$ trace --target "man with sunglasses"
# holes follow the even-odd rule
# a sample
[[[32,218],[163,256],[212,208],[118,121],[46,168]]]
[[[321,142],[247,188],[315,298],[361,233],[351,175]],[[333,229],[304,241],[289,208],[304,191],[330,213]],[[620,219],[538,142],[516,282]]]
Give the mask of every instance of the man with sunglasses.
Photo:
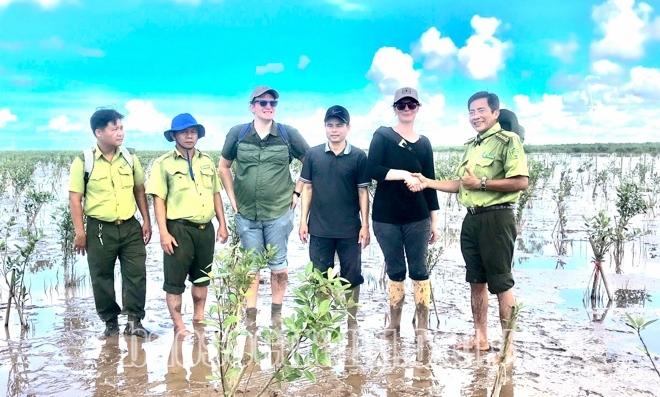
[[[458,200],[468,209],[461,230],[461,249],[466,265],[466,281],[470,283],[471,302],[475,333],[473,338],[457,345],[458,349],[485,351],[490,350],[487,334],[488,292],[497,295],[501,325],[504,333],[508,331],[508,323],[515,301],[512,291],[514,284],[512,265],[517,229],[513,210],[521,192],[528,187],[528,171],[525,153],[518,135],[503,129],[498,121],[500,101],[496,94],[482,91],[474,94],[468,99],[469,121],[477,135],[466,142],[466,150],[457,171],[458,179],[446,181],[431,180],[417,173],[422,189],[427,187],[449,193],[458,193]],[[513,362],[513,347],[505,353],[508,362]]]
[[[164,253],[163,265],[164,273],[163,289],[166,293],[166,301],[174,326],[175,336],[182,337],[191,334],[183,323],[181,309],[186,276],[192,284],[191,292],[193,300],[193,323],[200,323],[204,318],[204,311],[209,281],[196,282],[200,278],[205,277],[213,260],[215,241],[227,242],[228,234],[220,192],[221,187],[218,175],[211,157],[195,148],[198,139],[205,136],[205,128],[188,113],[182,113],[173,118],[170,129],[164,132],[165,139],[170,142],[175,142],[175,149],[157,158],[153,164],[147,189],[147,193],[153,196],[154,211],[159,230],[161,247]],[[211,220],[215,216],[218,221],[218,229],[216,234]]]
[[[250,95],[249,108],[254,115],[253,121],[246,125],[238,125],[231,128],[227,135],[219,164],[219,173],[232,207],[237,231],[244,249],[253,249],[256,254],[261,253],[268,244],[276,248],[276,255],[268,264],[271,274],[272,301],[271,312],[271,321],[273,326],[280,327],[282,303],[288,280],[287,244],[290,233],[293,229],[293,213],[302,189],[303,182],[293,183],[289,166],[291,159],[303,160],[309,146],[297,130],[287,125],[278,124],[274,121],[279,95],[277,91],[267,86],[257,86]],[[257,272],[247,297],[246,324],[251,328],[255,327],[256,322],[259,275]],[[230,168],[235,161],[236,165],[234,174]]]

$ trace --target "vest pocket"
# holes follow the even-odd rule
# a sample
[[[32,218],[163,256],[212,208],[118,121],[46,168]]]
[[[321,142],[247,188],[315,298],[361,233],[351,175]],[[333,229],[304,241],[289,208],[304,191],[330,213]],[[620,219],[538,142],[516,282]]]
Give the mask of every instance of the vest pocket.
[[[133,171],[130,166],[123,166],[118,169],[118,172],[120,176],[121,186],[124,188],[133,188],[134,184]]]

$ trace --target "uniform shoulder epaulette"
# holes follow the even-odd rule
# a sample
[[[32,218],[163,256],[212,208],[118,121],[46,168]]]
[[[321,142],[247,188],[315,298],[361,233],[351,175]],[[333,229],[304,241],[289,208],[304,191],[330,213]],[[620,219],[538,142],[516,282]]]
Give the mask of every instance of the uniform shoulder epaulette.
[[[208,153],[202,152],[200,150],[200,153],[201,155],[210,159],[212,160],[214,159],[210,156],[212,155],[206,154]]]
[[[154,163],[159,163],[161,162],[168,157],[173,155],[173,151],[169,151],[161,155],[154,160]]]
[[[504,143],[507,144],[510,142],[511,138],[508,134],[512,134],[511,133],[507,131],[502,130],[497,132],[494,135],[495,137]]]
[[[477,136],[473,137],[468,140],[463,144],[465,145],[469,145],[475,141],[477,137],[475,137]]]

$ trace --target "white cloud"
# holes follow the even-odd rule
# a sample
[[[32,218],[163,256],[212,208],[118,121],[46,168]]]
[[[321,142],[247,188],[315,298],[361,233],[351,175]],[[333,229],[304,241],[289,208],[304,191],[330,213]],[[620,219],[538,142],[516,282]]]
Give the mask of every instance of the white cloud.
[[[1,109],[0,110],[0,128],[1,128],[5,127],[8,123],[17,121],[17,116],[11,113],[10,109],[8,108],[3,108]]]
[[[381,94],[388,95],[393,95],[397,89],[406,86],[417,88],[420,75],[420,72],[414,69],[413,64],[413,58],[409,55],[394,47],[381,47],[375,54],[370,68],[367,74],[367,78],[376,83]]]
[[[53,8],[59,5],[63,0],[0,0],[0,7],[6,7],[12,3],[17,3],[21,2],[26,3],[37,3],[42,7],[48,9]]]
[[[338,6],[341,10],[346,11],[363,11],[367,9],[366,5],[359,4],[355,2],[352,2],[348,0],[327,0],[328,3]]]
[[[132,99],[124,105],[128,112],[124,120],[125,130],[132,130],[147,133],[161,133],[169,128],[171,124],[171,120],[163,113],[156,110],[152,102],[138,99]]]
[[[641,98],[652,99],[660,99],[660,69],[656,68],[648,68],[640,66],[630,69],[630,82],[625,86],[625,90],[631,94]]]
[[[467,40],[466,46],[462,47],[458,52],[458,59],[472,78],[479,80],[488,79],[496,77],[498,71],[503,69],[505,65],[504,60],[507,52],[511,47],[511,43],[502,41],[494,37],[494,35],[501,22],[495,18],[485,18],[475,15],[471,20],[471,24],[476,33]]]
[[[48,127],[39,127],[38,130],[43,131],[53,131],[64,132],[81,131],[85,128],[82,123],[73,123],[67,115],[60,115],[50,120]]]
[[[311,61],[310,58],[305,55],[301,55],[299,58],[299,60],[297,65],[298,69],[304,69],[308,66]]]
[[[269,73],[279,73],[283,71],[285,66],[281,63],[268,63],[268,64],[256,67],[256,74],[259,75],[263,75]]]
[[[105,56],[105,52],[103,50],[94,48],[89,48],[79,47],[75,49],[77,53],[85,57],[97,58],[101,58]]]
[[[51,38],[41,41],[41,47],[44,49],[55,50],[59,50],[63,49],[65,45],[63,40],[56,36],[51,37]]]
[[[604,59],[596,61],[592,65],[592,69],[595,74],[599,76],[616,75],[623,73],[623,68],[618,64],[608,60]]]
[[[424,69],[431,70],[443,70],[451,68],[454,62],[455,56],[458,50],[451,38],[447,37],[441,37],[441,33],[434,27],[432,27],[422,34],[419,41],[415,44],[415,48],[413,52],[416,56],[424,57]]]
[[[550,54],[555,57],[566,63],[572,62],[575,53],[579,48],[579,44],[574,36],[566,43],[556,42],[552,42],[550,45]]]
[[[649,20],[652,9],[647,3],[640,2],[636,5],[636,0],[609,0],[593,8],[592,17],[596,24],[599,31],[603,34],[603,38],[592,43],[591,49],[594,56],[601,57],[615,56],[625,59],[638,59],[644,55],[644,43],[653,37],[654,25],[660,22],[654,21],[653,25],[649,24]]]

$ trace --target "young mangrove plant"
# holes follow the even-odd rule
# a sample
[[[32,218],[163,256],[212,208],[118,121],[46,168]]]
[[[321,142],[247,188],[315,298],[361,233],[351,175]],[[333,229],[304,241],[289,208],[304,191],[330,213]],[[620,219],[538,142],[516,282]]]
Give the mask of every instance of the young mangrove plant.
[[[626,242],[631,241],[644,234],[640,228],[631,228],[629,225],[630,220],[636,216],[645,213],[648,207],[648,203],[644,199],[639,183],[628,180],[616,188],[617,194],[616,206],[619,217],[615,217],[616,223],[613,245],[613,257],[615,264],[617,274],[621,274],[624,255],[624,246]]]
[[[593,254],[592,263],[595,265],[587,287],[586,294],[591,300],[592,307],[595,307],[598,300],[601,283],[605,288],[606,292],[610,301],[613,299],[602,265],[606,255],[614,242],[615,234],[615,230],[610,217],[605,215],[605,213],[602,209],[596,216],[590,217],[583,217],[589,242],[592,248]]]
[[[27,230],[35,230],[35,222],[43,206],[55,200],[54,196],[51,192],[43,191],[37,191],[31,188],[30,188],[26,194],[24,206],[26,217]]]
[[[657,319],[652,320],[645,322],[643,318],[640,317],[633,319],[633,317],[626,313],[627,321],[626,325],[633,329],[635,331],[643,346],[640,350],[648,357],[657,375],[660,377],[660,372],[657,367],[654,360],[651,355],[641,334],[641,331],[645,330],[649,325],[657,321]]]
[[[80,280],[76,278],[73,269],[75,254],[74,240],[75,238],[75,230],[72,219],[69,206],[64,204],[57,207],[55,211],[51,216],[52,221],[54,221],[56,225],[60,245],[63,257],[62,258],[62,262],[64,270],[64,282],[65,288],[70,287],[76,287]]]
[[[25,275],[35,253],[36,245],[42,235],[41,231],[34,233],[27,229],[21,229],[21,243],[14,244],[14,248],[10,250],[9,243],[9,232],[12,227],[16,226],[16,218],[12,216],[7,222],[4,228],[5,232],[4,241],[0,243],[1,252],[0,253],[0,259],[2,266],[2,271],[6,284],[9,288],[5,317],[5,327],[8,327],[12,303],[13,302],[19,317],[20,322],[23,329],[28,329],[28,324],[24,312],[25,304],[29,297],[29,292],[25,286]]]
[[[265,384],[256,386],[261,389],[257,396],[263,395],[275,383],[288,382],[303,377],[313,380],[312,367],[329,365],[330,354],[327,348],[328,344],[341,341],[340,325],[347,316],[347,307],[355,303],[346,301],[345,292],[348,287],[344,280],[320,273],[310,263],[303,273],[296,274],[302,285],[292,290],[295,296],[294,314],[283,319],[283,329],[262,329],[260,339],[269,343],[273,354],[278,353],[280,358],[274,363],[273,374]],[[261,255],[256,255],[251,251],[245,251],[236,244],[218,254],[207,276],[196,281],[209,280],[213,298],[205,324],[216,328],[214,344],[217,352],[215,369],[209,380],[219,383],[224,396],[234,396],[239,388],[246,391],[251,387],[253,364],[265,356],[258,348],[257,343],[247,343],[255,337],[256,329],[246,329],[242,327],[241,317],[246,305],[246,296],[254,277],[254,272],[265,268],[269,259],[276,253],[270,245]],[[241,354],[238,343],[240,337],[248,338],[246,346],[252,346]]]
[[[531,200],[546,183],[552,174],[552,167],[546,164],[546,162],[528,158],[528,165],[529,176],[528,181],[528,188],[520,193],[521,194],[517,204],[516,221],[519,234],[522,229],[523,223],[523,217],[524,209],[531,206]]]

